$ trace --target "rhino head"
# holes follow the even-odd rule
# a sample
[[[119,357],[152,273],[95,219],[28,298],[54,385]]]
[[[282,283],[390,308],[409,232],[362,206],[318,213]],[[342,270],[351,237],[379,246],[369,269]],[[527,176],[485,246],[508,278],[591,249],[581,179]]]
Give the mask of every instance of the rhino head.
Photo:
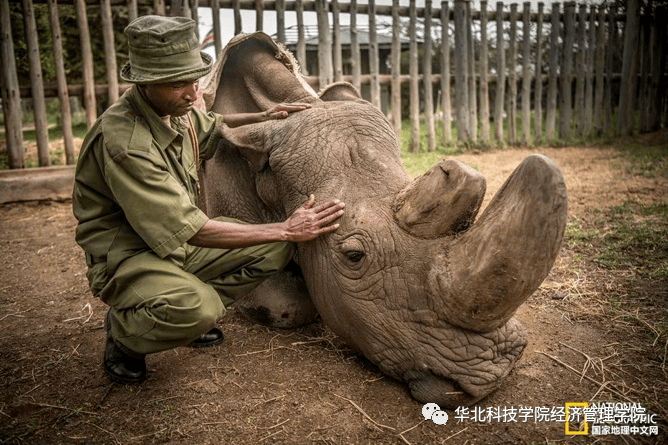
[[[313,193],[320,200],[339,198],[346,203],[346,211],[336,232],[298,246],[298,260],[310,298],[325,324],[385,373],[408,384],[415,400],[453,407],[473,404],[497,388],[521,355],[527,343],[525,331],[512,316],[520,305],[538,288],[551,269],[563,238],[567,212],[567,195],[561,170],[543,155],[528,156],[511,175],[479,219],[475,220],[485,192],[485,180],[479,172],[457,161],[444,160],[412,182],[402,166],[398,142],[386,117],[346,83],[334,83],[318,95],[298,76],[295,59],[263,33],[237,37],[226,47],[202,91],[208,108],[220,113],[258,112],[280,102],[309,102],[313,107],[284,119],[224,130],[224,139],[215,157],[205,164],[201,173],[204,189],[203,206],[211,216],[226,215],[252,222],[282,221]]]

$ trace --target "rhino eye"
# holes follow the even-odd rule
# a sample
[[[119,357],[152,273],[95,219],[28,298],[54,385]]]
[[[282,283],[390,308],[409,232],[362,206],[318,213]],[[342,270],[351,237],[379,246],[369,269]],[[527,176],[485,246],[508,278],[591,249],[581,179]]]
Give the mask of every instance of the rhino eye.
[[[354,263],[358,263],[359,262],[365,257],[365,253],[361,251],[357,251],[353,250],[351,251],[347,251],[345,254],[346,258],[350,261]]]

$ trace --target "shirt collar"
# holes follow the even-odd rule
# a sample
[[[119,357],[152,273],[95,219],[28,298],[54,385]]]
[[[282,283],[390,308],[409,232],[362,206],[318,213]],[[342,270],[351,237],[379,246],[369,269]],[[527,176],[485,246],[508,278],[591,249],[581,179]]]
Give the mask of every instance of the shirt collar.
[[[145,119],[156,142],[161,149],[166,149],[179,136],[183,137],[184,133],[187,128],[183,125],[182,119],[178,117],[170,117],[171,127],[166,126],[163,120],[143,97],[140,93],[137,85],[133,85],[129,92],[129,99],[136,107],[141,116]]]

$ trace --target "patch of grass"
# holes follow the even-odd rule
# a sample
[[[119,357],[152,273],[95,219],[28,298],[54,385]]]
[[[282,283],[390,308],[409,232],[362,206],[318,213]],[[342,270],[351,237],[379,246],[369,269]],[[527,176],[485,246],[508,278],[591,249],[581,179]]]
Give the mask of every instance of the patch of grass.
[[[568,247],[572,249],[576,247],[580,244],[584,243],[588,246],[591,246],[591,241],[599,235],[599,231],[596,229],[583,229],[580,221],[575,220],[573,221],[569,221],[566,228],[565,239]]]
[[[626,201],[622,205],[610,208],[605,218],[601,218],[603,227],[600,242],[600,251],[595,261],[602,266],[611,269],[632,268],[639,276],[650,279],[668,281],[668,201],[649,205],[631,201]]]
[[[410,175],[417,176],[423,174],[434,165],[446,157],[450,156],[454,156],[474,149],[484,151],[490,150],[496,148],[505,148],[505,145],[500,145],[493,141],[483,141],[463,143],[457,140],[457,132],[455,123],[453,121],[451,132],[452,135],[450,143],[444,144],[442,139],[443,133],[443,126],[441,121],[435,121],[435,151],[427,152],[428,142],[428,134],[425,122],[421,120],[419,141],[419,151],[414,153],[410,151],[412,132],[411,122],[405,119],[402,123],[402,130],[399,142],[401,151],[401,157],[405,168]]]
[[[50,161],[53,166],[62,164],[61,159],[64,159],[64,147],[61,143],[59,148],[51,148],[50,153]],[[48,130],[48,137],[49,143],[63,139],[63,131],[61,126],[51,126]],[[86,122],[72,125],[73,138],[84,138],[88,131]],[[32,129],[23,130],[23,135],[24,149],[28,150],[26,144],[36,142],[36,131]],[[9,169],[9,157],[5,150],[0,153],[0,170],[5,170]],[[25,166],[28,168],[39,167],[37,159],[25,159]],[[1,138],[5,133],[0,133]]]
[[[649,146],[638,144],[617,144],[616,147],[623,157],[628,160],[629,165],[625,167],[627,171],[632,174],[650,178],[659,177],[668,178],[668,147],[659,145]]]
[[[7,153],[6,151],[4,152],[0,152],[0,170],[5,170],[9,169],[9,158]]]
[[[63,138],[63,132],[62,127],[56,126],[48,129],[49,141],[52,142]],[[82,138],[86,136],[87,130],[87,123],[80,123],[72,126],[73,136],[75,137]],[[36,142],[36,133],[34,129],[28,130],[23,130],[23,138],[24,142]]]

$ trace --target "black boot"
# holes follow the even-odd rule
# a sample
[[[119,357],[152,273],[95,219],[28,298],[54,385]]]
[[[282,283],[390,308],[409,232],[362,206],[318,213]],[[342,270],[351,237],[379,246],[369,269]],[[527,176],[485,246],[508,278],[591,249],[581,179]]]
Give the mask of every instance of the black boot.
[[[198,348],[208,347],[220,344],[224,341],[224,337],[223,332],[219,329],[214,327],[206,333],[201,335],[195,340],[191,342],[188,346]]]
[[[107,334],[107,338],[105,348],[104,362],[103,362],[105,370],[110,378],[114,381],[120,383],[138,383],[142,381],[146,378],[146,371],[145,356],[142,355],[132,356],[123,351],[115,342],[111,333],[110,318],[108,311],[105,317],[105,327]]]

